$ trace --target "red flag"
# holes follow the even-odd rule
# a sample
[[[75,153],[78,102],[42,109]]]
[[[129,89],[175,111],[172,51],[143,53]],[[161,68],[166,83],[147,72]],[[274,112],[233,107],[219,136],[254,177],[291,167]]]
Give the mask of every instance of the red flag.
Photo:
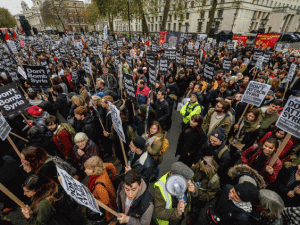
[[[146,45],[149,47],[150,43],[150,39],[148,40],[143,44]]]
[[[10,38],[8,34],[8,30],[5,34],[5,38],[4,36],[5,41],[10,40]]]
[[[25,44],[23,40],[22,41],[21,39],[20,44],[23,49],[25,46]]]
[[[15,40],[16,39],[18,38],[15,32],[13,32],[13,36]]]

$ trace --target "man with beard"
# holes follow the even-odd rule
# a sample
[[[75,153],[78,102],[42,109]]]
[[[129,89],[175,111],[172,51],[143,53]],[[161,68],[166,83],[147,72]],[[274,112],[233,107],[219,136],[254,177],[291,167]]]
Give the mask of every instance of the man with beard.
[[[59,121],[57,117],[53,116],[46,117],[45,124],[49,130],[53,133],[53,141],[62,154],[68,159],[72,158],[71,157],[72,151],[74,144],[73,145],[73,140],[75,133],[75,131],[70,125],[66,124],[59,124]]]
[[[203,122],[202,128],[207,137],[210,137],[212,131],[216,129],[217,127],[221,127],[225,129],[226,138],[230,130],[232,120],[230,115],[228,112],[230,108],[230,104],[224,100],[222,99],[216,104],[215,108],[211,108],[208,112],[206,116],[204,117]]]

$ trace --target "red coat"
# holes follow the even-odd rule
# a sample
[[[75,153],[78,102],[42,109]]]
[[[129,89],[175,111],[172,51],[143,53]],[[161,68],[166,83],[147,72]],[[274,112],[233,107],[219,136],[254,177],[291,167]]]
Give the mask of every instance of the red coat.
[[[58,134],[56,133],[53,134],[53,140],[56,145],[63,155],[67,157],[67,158],[71,158],[72,156],[73,143],[72,142],[72,137],[69,132],[65,129],[62,129]]]
[[[278,174],[282,167],[282,163],[280,159],[278,158],[273,166],[273,171],[274,171],[272,175],[270,174],[266,171],[266,167],[270,161],[272,157],[275,153],[273,153],[273,154],[269,156],[265,162],[264,167],[261,171],[257,171],[264,177],[265,182],[269,184],[274,182],[276,179]],[[243,152],[241,156],[241,160],[243,164],[246,164],[251,167],[251,166],[256,158],[258,155],[258,157],[262,154],[263,150],[261,149],[259,149],[256,153],[251,156],[250,156],[252,152],[256,147],[257,146],[253,146],[243,151]]]
[[[293,142],[290,140],[289,140],[286,145],[282,152],[281,153],[279,157],[281,160],[289,154],[286,154],[290,151],[293,146]],[[265,134],[259,142],[260,143],[262,143],[272,135],[272,132],[269,132]]]

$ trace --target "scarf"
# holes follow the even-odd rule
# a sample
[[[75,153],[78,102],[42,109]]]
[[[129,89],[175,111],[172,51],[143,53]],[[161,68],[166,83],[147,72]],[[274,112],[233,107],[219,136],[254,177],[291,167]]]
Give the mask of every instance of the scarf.
[[[250,202],[237,202],[233,200],[231,200],[237,207],[249,213],[252,211],[252,206]]]
[[[94,187],[96,179],[101,175],[91,175],[90,177],[89,175],[88,186],[88,187],[91,192],[93,187]]]
[[[244,125],[241,132],[242,134],[251,132],[256,129],[256,128],[259,124],[259,120],[253,121],[249,121],[245,115],[244,120]]]

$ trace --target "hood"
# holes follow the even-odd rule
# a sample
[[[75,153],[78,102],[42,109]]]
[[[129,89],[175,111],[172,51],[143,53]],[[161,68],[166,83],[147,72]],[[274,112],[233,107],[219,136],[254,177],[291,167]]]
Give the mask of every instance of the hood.
[[[118,108],[116,109],[119,109],[120,111],[124,110],[125,106],[125,100],[121,99],[118,100],[112,103]]]
[[[93,124],[94,122],[94,120],[92,116],[90,115],[92,114],[87,114],[87,115],[83,120],[82,119],[83,123],[88,124]]]

